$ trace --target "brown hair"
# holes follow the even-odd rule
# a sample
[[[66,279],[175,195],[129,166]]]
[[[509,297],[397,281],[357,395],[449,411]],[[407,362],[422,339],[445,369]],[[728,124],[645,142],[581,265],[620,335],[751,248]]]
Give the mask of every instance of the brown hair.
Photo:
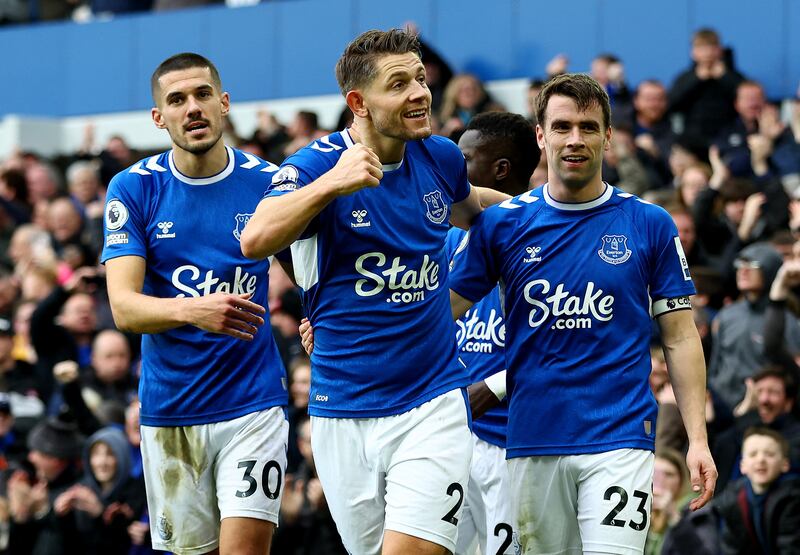
[[[342,94],[346,95],[349,91],[366,85],[372,81],[376,75],[375,61],[380,57],[385,55],[413,53],[421,58],[420,44],[417,36],[400,29],[392,29],[388,31],[372,30],[363,33],[347,45],[335,68],[336,76]]]
[[[545,112],[551,96],[558,95],[564,96],[574,100],[579,110],[584,111],[596,105],[602,109],[604,126],[607,130],[610,125],[610,103],[608,95],[601,85],[593,78],[585,74],[562,74],[554,77],[548,81],[537,96],[535,110],[538,123],[543,126],[545,125]]]
[[[749,427],[744,433],[742,445],[742,449],[744,449],[744,443],[748,437],[756,435],[765,436],[771,438],[778,444],[783,457],[788,460],[789,458],[789,443],[781,433],[773,429],[765,427]]]
[[[701,28],[696,31],[693,35],[692,43],[695,43],[719,46],[720,42],[719,36],[717,32],[713,29],[709,28]]]
[[[213,84],[220,93],[222,88],[220,76],[217,69],[211,61],[204,57],[198,54],[189,52],[184,52],[172,56],[163,61],[156,69],[151,76],[151,92],[154,102],[158,103],[158,92],[160,89],[159,79],[164,75],[173,71],[178,71],[197,67],[202,68],[207,68],[210,72]]]

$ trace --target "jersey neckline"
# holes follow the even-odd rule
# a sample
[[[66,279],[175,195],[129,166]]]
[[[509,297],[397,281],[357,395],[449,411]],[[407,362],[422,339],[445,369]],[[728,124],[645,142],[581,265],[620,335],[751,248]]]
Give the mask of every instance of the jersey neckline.
[[[208,185],[216,183],[228,177],[233,171],[235,163],[234,154],[232,148],[226,145],[226,150],[228,158],[227,166],[223,170],[212,176],[200,178],[192,178],[181,173],[177,168],[174,162],[173,155],[174,151],[170,149],[168,156],[168,162],[170,170],[175,178],[184,183],[191,185]]]
[[[352,138],[347,127],[345,129],[341,131],[341,135],[345,144],[345,147],[348,148],[352,147],[355,143]],[[391,164],[382,164],[382,171],[385,172],[393,171],[399,169],[402,165],[404,157],[399,162]]]
[[[603,204],[612,198],[613,189],[608,183],[604,182],[605,188],[604,192],[598,197],[590,201],[579,203],[566,203],[558,201],[552,198],[549,193],[549,182],[543,186],[543,197],[546,203],[550,206],[557,209],[569,211],[579,211],[592,209]]]

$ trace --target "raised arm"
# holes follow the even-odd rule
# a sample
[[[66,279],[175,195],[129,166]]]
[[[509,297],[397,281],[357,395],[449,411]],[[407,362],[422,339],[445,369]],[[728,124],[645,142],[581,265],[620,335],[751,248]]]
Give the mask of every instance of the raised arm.
[[[691,510],[696,510],[707,504],[713,495],[717,477],[717,471],[709,450],[705,418],[706,382],[706,374],[701,342],[693,320],[691,310],[679,310],[665,313],[658,317],[664,352],[673,388],[689,441],[687,460],[693,491],[700,495],[690,503]]]
[[[345,150],[333,168],[308,185],[285,195],[264,198],[259,204],[254,215],[248,223],[241,237],[242,252],[247,258],[262,259],[281,251],[297,240],[313,219],[329,204],[337,197],[350,194],[366,187],[378,186],[382,175],[381,164],[376,154],[369,148],[361,144],[357,144]]]
[[[122,256],[106,261],[106,275],[109,298],[115,323],[120,330],[138,333],[158,333],[185,325],[193,325],[210,332],[225,334],[242,340],[252,340],[258,326],[264,325],[265,308],[248,300],[251,294],[240,295],[219,293],[197,297],[175,298],[157,298],[142,293],[146,266],[146,260],[137,256]]]

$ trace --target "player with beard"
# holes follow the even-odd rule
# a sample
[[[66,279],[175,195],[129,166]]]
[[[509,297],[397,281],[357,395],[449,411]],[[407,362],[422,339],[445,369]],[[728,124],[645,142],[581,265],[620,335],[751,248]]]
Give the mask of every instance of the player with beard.
[[[515,553],[516,544],[511,507],[512,487],[507,468],[505,451],[508,403],[504,400],[473,421],[472,436],[473,451],[470,477],[459,527],[457,554],[475,553],[474,545],[479,545],[481,553],[502,555]],[[468,179],[473,185],[491,188],[512,196],[526,192],[531,175],[539,162],[540,152],[532,126],[525,118],[517,114],[501,112],[489,112],[473,117],[458,143],[467,163]],[[499,384],[500,391],[505,390],[505,325],[498,286],[457,321],[457,337],[461,358],[467,366],[471,382],[476,383],[488,378]],[[451,258],[467,234],[464,230],[453,226],[448,233],[447,250]],[[471,404],[475,407],[480,391],[471,386],[470,391]]]
[[[285,161],[243,235],[242,248],[247,257],[264,258],[290,246],[294,270],[315,335],[309,410],[312,420],[312,447],[326,498],[346,548],[353,554],[408,554],[436,555],[454,551],[458,523],[468,478],[471,444],[466,396],[467,373],[457,354],[447,287],[448,261],[444,247],[449,221],[465,227],[482,208],[504,197],[501,193],[470,187],[463,155],[451,141],[431,135],[430,95],[416,37],[400,30],[365,32],[348,45],[336,67],[337,80],[355,119],[352,127],[315,141]]]
[[[154,548],[179,554],[267,552],[278,516],[285,464],[288,426],[282,407],[288,403],[284,370],[271,332],[262,329],[268,290],[268,261],[251,261],[242,256],[238,239],[263,194],[264,179],[278,167],[225,145],[222,139],[223,121],[231,105],[213,63],[198,54],[184,53],[167,58],[155,71],[150,82],[155,106],[151,115],[156,126],[169,132],[173,149],[141,161],[116,176],[110,184],[106,200],[104,261],[112,310],[118,329],[143,334],[140,394],[141,444]]]
[[[469,238],[456,255],[449,285],[454,316],[459,316],[501,282],[506,329],[506,359],[508,367],[509,415],[506,449],[514,491],[513,504],[523,553],[642,554],[649,524],[657,405],[649,389],[651,309],[660,327],[667,364],[689,440],[687,462],[694,491],[700,495],[689,504],[695,510],[711,499],[717,475],[708,447],[705,420],[705,369],[700,340],[692,318],[690,298],[695,292],[674,223],[664,210],[603,183],[601,176],[603,152],[611,146],[610,104],[604,89],[589,76],[572,74],[550,79],[537,98],[537,140],[548,159],[548,184],[487,209],[470,228]]]

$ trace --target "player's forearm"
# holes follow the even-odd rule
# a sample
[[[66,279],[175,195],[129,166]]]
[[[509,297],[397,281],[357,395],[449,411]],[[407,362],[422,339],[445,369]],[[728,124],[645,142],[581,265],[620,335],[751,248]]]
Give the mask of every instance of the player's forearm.
[[[192,299],[176,298],[158,298],[132,291],[115,295],[111,300],[111,308],[116,327],[122,331],[136,333],[159,333],[191,323],[189,305]]]
[[[248,223],[241,237],[241,247],[243,255],[251,259],[263,259],[286,248],[299,238],[308,225],[330,202],[336,198],[335,189],[329,186],[323,176],[312,184],[282,196],[265,198],[260,202],[254,215]]]
[[[700,339],[696,329],[693,325],[677,337],[672,337],[664,340],[664,351],[674,392],[687,434],[690,443],[700,442],[707,443],[707,435],[705,417],[706,389],[706,369]]]
[[[459,319],[471,308],[474,302],[463,297],[451,289],[450,292],[450,300],[452,316],[454,321]]]
[[[473,186],[478,192],[481,207],[485,209],[496,204],[498,204],[512,197],[511,196],[496,190],[484,187]]]

